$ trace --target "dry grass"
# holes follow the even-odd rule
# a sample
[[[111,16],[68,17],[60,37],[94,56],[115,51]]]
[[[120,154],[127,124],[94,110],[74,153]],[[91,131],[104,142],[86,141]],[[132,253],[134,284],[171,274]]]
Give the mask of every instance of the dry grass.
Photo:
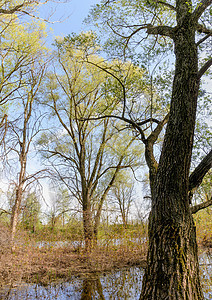
[[[136,265],[144,266],[145,262],[146,247],[137,245],[125,245],[106,247],[99,247],[89,253],[85,253],[82,249],[75,249],[71,246],[58,248],[39,248],[34,246],[32,241],[27,241],[23,235],[18,241],[19,241],[14,252],[10,252],[10,247],[5,247],[0,253],[0,287],[6,285],[17,284],[21,282],[33,282],[40,283],[44,285],[55,280],[63,278],[68,280],[73,275],[83,276],[96,273],[105,272],[124,267]]]
[[[48,247],[38,248],[33,240],[30,240],[29,235],[23,232],[19,232],[16,242],[16,250],[12,253],[10,249],[9,236],[9,230],[0,223],[0,287],[17,284],[22,282],[39,283],[44,285],[55,280],[62,279],[67,280],[73,276],[91,276],[99,273],[106,272],[116,269],[137,265],[141,266],[145,266],[147,248],[147,244],[141,241],[133,243],[127,238],[123,239],[123,242],[119,245],[113,245],[109,238],[104,245],[98,247],[89,253],[85,253],[83,248],[74,248],[73,246],[61,247],[62,248]],[[204,240],[198,236],[199,248],[200,252],[205,249]],[[211,236],[207,233],[207,243]]]

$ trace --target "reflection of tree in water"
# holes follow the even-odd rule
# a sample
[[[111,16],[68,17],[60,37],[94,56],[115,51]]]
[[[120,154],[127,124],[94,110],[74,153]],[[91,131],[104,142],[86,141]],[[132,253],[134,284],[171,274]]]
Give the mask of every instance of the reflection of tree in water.
[[[200,274],[203,291],[204,295],[205,295],[205,299],[212,299],[212,252],[208,252],[206,253],[202,253],[204,254],[200,255]]]
[[[138,297],[141,292],[141,284],[143,275],[143,271],[139,268],[135,267],[131,268],[120,270],[104,275],[98,275],[95,279],[87,278],[83,280],[82,289],[82,294],[80,300],[90,300],[97,299],[101,300],[110,299],[137,299],[134,297]]]
[[[143,269],[142,269],[138,267],[133,267],[125,269],[119,270],[115,272],[110,276],[106,276],[102,277],[102,286],[104,286],[104,294],[106,299],[134,299],[132,300],[138,299],[141,292],[142,287]]]
[[[100,280],[100,276],[99,275],[94,279],[88,279],[90,278],[83,279],[83,283],[82,290],[81,300],[87,300],[94,299],[105,300],[103,293],[103,290],[102,285]]]

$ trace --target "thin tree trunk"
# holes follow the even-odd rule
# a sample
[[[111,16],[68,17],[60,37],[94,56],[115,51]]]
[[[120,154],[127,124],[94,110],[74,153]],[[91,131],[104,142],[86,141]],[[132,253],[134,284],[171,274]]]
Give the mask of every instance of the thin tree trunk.
[[[98,232],[99,228],[101,215],[102,211],[103,204],[107,194],[107,193],[108,192],[104,193],[101,199],[98,207],[97,210],[96,214],[94,218],[94,225],[93,229],[94,235],[94,243],[96,247],[97,244],[98,236]]]
[[[127,213],[125,213],[125,211],[124,207],[122,208],[120,204],[120,207],[122,219],[123,224],[125,229],[127,228]]]
[[[14,246],[14,241],[17,228],[18,220],[20,212],[20,208],[22,199],[23,189],[23,183],[25,175],[26,169],[26,160],[23,155],[22,157],[21,155],[21,170],[19,176],[19,183],[16,189],[15,203],[12,209],[11,222],[11,247],[13,252]]]
[[[83,226],[84,230],[85,248],[86,252],[92,251],[91,250],[93,246],[93,233],[92,218],[91,211],[89,206],[85,205],[85,207],[83,207]]]
[[[28,99],[26,105],[24,109],[24,121],[22,133],[23,134],[22,141],[22,143],[20,139],[19,141],[20,147],[19,159],[20,163],[20,170],[17,187],[16,192],[15,204],[12,210],[11,225],[11,239],[12,251],[14,247],[14,240],[16,232],[21,203],[22,202],[22,198],[24,183],[26,175],[27,154],[28,154],[29,147],[30,141],[28,145],[27,144],[27,137],[28,123],[29,119],[31,116],[32,109],[32,105],[33,101],[31,99],[30,92],[28,95]]]
[[[100,214],[99,214],[95,216],[94,225],[94,243],[96,247],[98,239],[98,234],[100,222],[100,217],[101,211]]]
[[[98,234],[98,230],[100,223],[100,219],[103,205],[108,193],[110,190],[115,181],[120,169],[120,167],[122,163],[124,157],[122,155],[117,166],[116,167],[115,171],[112,178],[111,179],[102,196],[100,200],[94,220],[94,230],[93,228],[94,236],[94,242],[96,246],[97,244]],[[133,142],[131,140],[129,144],[127,147]]]
[[[14,247],[14,240],[17,228],[19,214],[20,212],[20,208],[22,196],[22,188],[19,186],[16,191],[15,203],[12,210],[11,223],[11,242],[12,250]]]

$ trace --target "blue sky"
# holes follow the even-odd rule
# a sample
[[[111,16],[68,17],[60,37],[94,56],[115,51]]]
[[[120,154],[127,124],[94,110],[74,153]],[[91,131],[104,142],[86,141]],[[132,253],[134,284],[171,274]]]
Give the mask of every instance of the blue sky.
[[[48,28],[52,28],[53,32],[51,35],[51,39],[55,36],[65,36],[73,32],[79,33],[82,30],[88,30],[91,28],[85,28],[82,23],[85,18],[88,14],[91,7],[96,4],[100,2],[100,0],[71,0],[68,2],[54,3],[50,1],[47,5],[41,7],[41,17],[48,18],[52,13],[51,20],[56,23],[48,24]],[[56,21],[61,20],[61,19],[65,21],[59,22]]]

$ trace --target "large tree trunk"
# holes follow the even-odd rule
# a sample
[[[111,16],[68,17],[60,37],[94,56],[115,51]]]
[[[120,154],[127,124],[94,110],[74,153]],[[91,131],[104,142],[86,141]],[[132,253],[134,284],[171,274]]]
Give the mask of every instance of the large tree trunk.
[[[175,30],[173,39],[175,44],[176,66],[169,120],[167,126],[163,147],[156,176],[152,193],[152,206],[149,223],[149,245],[147,266],[143,282],[143,289],[140,299],[151,300],[167,299],[174,300],[198,300],[203,299],[199,276],[199,269],[197,248],[195,228],[189,205],[188,189],[189,183],[189,173],[193,141],[199,81],[198,76],[197,51],[195,43],[195,26],[189,12],[182,18],[185,2],[180,0],[182,6],[178,5],[178,26]]]
[[[143,290],[140,299],[159,299],[182,300],[180,299],[199,300],[203,298],[199,277],[199,269],[197,247],[196,240],[195,227],[191,216],[189,213],[185,216],[185,220],[176,222],[173,220],[164,218],[164,221],[159,223],[155,216],[150,218],[149,239],[148,264],[143,281]]]

